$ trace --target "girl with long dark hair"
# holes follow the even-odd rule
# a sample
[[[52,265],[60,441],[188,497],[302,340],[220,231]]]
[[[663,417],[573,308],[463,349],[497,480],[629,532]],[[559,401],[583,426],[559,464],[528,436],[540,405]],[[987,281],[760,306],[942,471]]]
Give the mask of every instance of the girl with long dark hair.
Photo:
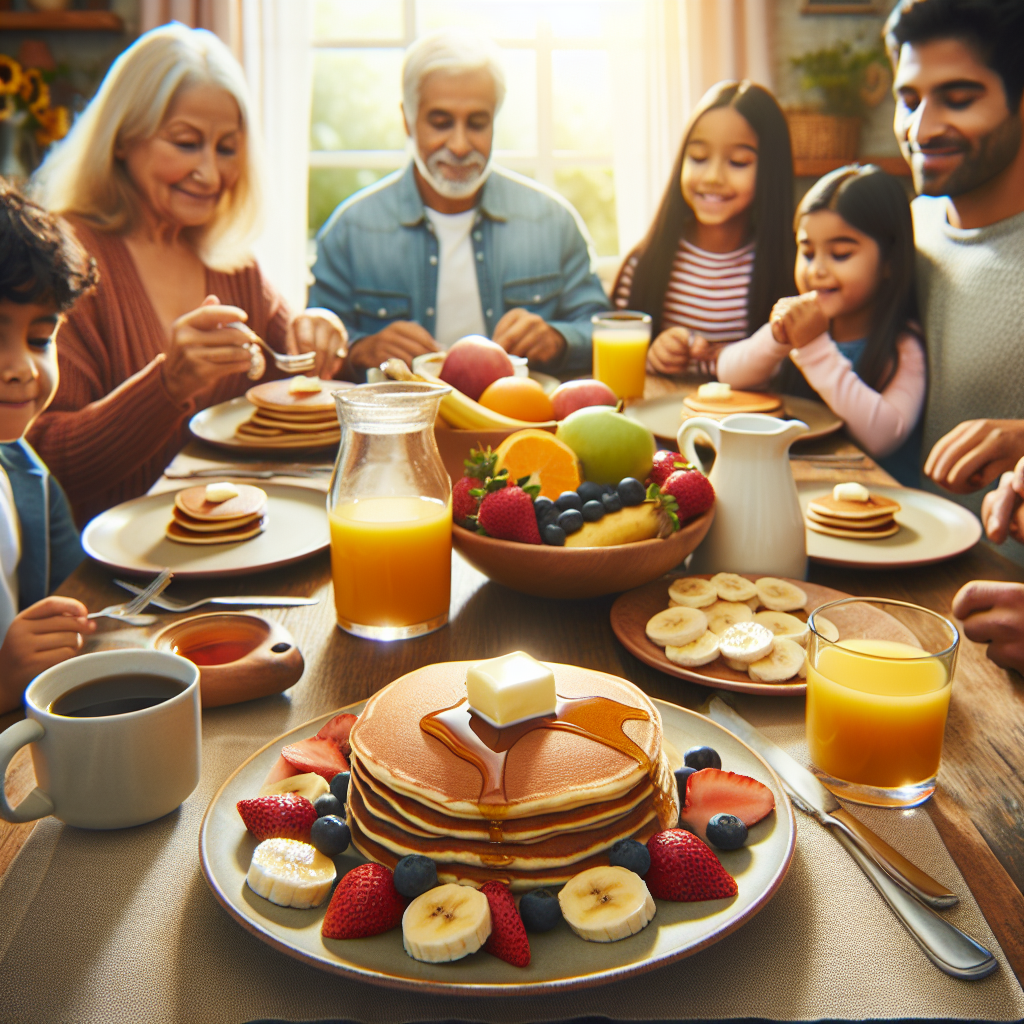
[[[708,373],[726,343],[738,341],[766,322],[774,301],[793,292],[792,264],[793,258],[792,214],[793,168],[788,125],[772,93],[748,81],[724,81],[709,89],[690,118],[669,182],[647,236],[625,261],[612,292],[616,307],[643,311],[651,315],[653,340],[647,360],[651,371],[679,375],[693,363]]]

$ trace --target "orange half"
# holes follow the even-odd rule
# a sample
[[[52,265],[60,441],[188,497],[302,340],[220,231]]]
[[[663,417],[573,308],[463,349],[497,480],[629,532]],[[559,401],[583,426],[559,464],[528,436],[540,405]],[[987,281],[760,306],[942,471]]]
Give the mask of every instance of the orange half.
[[[525,429],[513,433],[500,444],[496,451],[498,470],[507,469],[513,481],[529,476],[529,483],[540,485],[540,495],[555,500],[563,491],[576,489],[581,481],[579,462],[576,455],[570,447],[550,433],[539,429]]]

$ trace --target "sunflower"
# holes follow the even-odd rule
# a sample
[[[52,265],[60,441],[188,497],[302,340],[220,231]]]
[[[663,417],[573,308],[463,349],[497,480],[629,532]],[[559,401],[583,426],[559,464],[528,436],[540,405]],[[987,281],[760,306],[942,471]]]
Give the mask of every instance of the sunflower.
[[[34,107],[44,110],[49,106],[49,88],[43,78],[39,68],[30,68],[23,71],[19,92],[21,98],[29,109],[35,113]]]
[[[16,110],[15,100],[13,95],[7,94],[0,94],[0,122],[9,118]]]
[[[0,54],[0,97],[16,93],[20,88],[22,77],[22,69],[20,64],[11,57]]]
[[[53,106],[39,114],[34,114],[41,127],[36,132],[36,141],[39,146],[44,147],[65,137],[70,129],[70,118],[68,108],[63,106]]]

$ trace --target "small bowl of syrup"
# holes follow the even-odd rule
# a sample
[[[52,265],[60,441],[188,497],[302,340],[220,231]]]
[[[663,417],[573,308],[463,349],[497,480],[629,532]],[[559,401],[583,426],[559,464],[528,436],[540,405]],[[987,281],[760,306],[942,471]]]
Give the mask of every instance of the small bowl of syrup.
[[[304,659],[290,633],[277,622],[252,613],[209,613],[182,619],[167,627],[154,638],[154,647],[180,655],[200,668],[201,705],[206,708],[236,703],[280,692],[295,684],[304,672]]]

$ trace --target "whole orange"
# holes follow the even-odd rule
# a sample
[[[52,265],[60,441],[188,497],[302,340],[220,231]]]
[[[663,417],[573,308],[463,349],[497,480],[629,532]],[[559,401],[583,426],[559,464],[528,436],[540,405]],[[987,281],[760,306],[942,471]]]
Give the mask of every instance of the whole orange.
[[[554,420],[554,410],[551,400],[538,382],[529,377],[500,377],[487,387],[479,399],[480,404],[495,412],[528,422],[538,422]]]

